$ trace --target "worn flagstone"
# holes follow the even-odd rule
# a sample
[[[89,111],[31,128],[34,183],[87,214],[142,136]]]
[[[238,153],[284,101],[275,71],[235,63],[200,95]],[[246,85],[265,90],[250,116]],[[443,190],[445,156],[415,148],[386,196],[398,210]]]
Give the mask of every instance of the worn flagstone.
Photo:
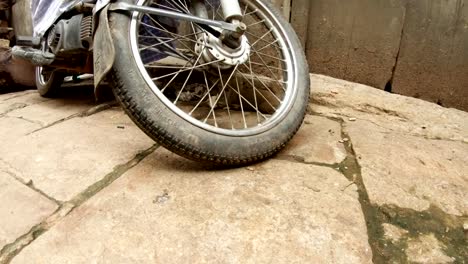
[[[7,116],[22,118],[38,123],[42,126],[46,126],[58,121],[66,118],[71,116],[79,114],[91,108],[96,105],[94,98],[90,98],[72,99],[58,99],[40,103],[29,106],[9,112]]]
[[[452,215],[468,215],[468,143],[439,140],[430,140],[414,136],[392,133],[367,121],[357,121],[346,125],[346,130],[353,140],[353,144],[362,170],[362,176],[371,201],[379,205],[392,204],[404,208],[409,208],[421,211],[428,209],[432,203]]]
[[[35,94],[38,92],[35,90],[25,90],[23,91],[13,92],[2,94],[0,94],[0,102],[8,100],[12,98],[18,97],[29,94]]]
[[[468,114],[411,98],[391,94],[365,86],[318,75],[312,75],[312,101],[303,127],[283,151],[268,161],[254,166],[231,170],[214,170],[176,156],[161,148],[149,156],[153,149],[137,155],[155,144],[117,108],[106,110],[108,106],[87,111],[92,103],[72,95],[58,100],[41,99],[29,92],[0,95],[0,135],[3,139],[0,151],[0,171],[6,172],[10,178],[16,177],[9,199],[31,192],[48,201],[40,192],[59,201],[80,201],[62,205],[66,208],[48,219],[39,233],[30,232],[24,240],[16,238],[45,218],[54,210],[33,210],[25,228],[18,228],[13,217],[3,224],[0,230],[22,230],[8,236],[8,243],[17,240],[11,247],[0,249],[0,261],[13,258],[12,263],[31,263],[34,259],[41,263],[184,263],[201,262],[224,263],[371,263],[373,256],[376,263],[408,262],[423,263],[448,263],[463,260],[463,239],[468,211],[467,183],[468,145]],[[18,201],[5,199],[17,210],[37,207],[27,198]],[[77,103],[67,108],[66,101]]]
[[[1,153],[3,148],[3,152],[7,152],[7,148],[6,143],[10,143],[24,136],[29,133],[41,128],[41,125],[30,121],[14,117],[7,117],[3,116],[5,117],[0,117],[0,138],[3,145],[0,149]],[[0,155],[0,159],[2,159],[2,155]]]
[[[468,113],[453,109],[447,109],[434,104],[412,98],[391,94],[365,86],[318,75],[312,75],[312,83],[316,90],[311,108],[314,112],[343,119],[346,131],[350,137],[362,169],[362,177],[371,202],[379,205],[390,204],[422,211],[428,209],[432,203],[451,215],[468,215]]]
[[[45,263],[85,263],[94,262],[117,263],[340,263],[371,263],[372,254],[367,241],[367,233],[355,186],[350,184],[345,178],[333,169],[293,162],[273,160],[253,167],[222,171],[209,171],[200,165],[175,156],[164,150],[159,150],[87,202],[21,252],[11,263],[28,263],[32,259],[40,259]]]
[[[448,256],[443,252],[441,244],[435,237],[432,233],[428,235],[424,235],[413,239],[408,240],[408,248],[406,252],[408,256],[408,260],[414,263],[454,263],[454,259]]]
[[[21,109],[29,106],[48,101],[49,99],[44,98],[39,96],[38,91],[26,91],[16,94],[11,94],[1,95],[0,100],[0,115],[19,109]]]
[[[34,226],[38,224],[57,209],[58,205],[25,185],[0,169],[0,249],[16,240],[19,237],[25,234]]]
[[[310,110],[323,115],[341,118],[347,121],[351,118],[366,120],[378,126],[383,127],[396,132],[434,139],[441,139],[461,141],[468,144],[468,113],[459,110],[441,107],[435,104],[417,99],[389,93],[384,91],[360,84],[345,81],[325,76],[311,74],[311,89],[312,97],[310,106]]]
[[[341,163],[347,156],[343,143],[349,139],[341,137],[341,126],[339,122],[322,117],[308,115],[305,119],[303,126],[297,134],[279,155],[280,156],[291,156],[304,162],[309,163],[314,162],[327,164],[331,165]]]
[[[31,181],[33,185],[55,199],[62,201],[69,200],[112,171],[115,167],[132,159],[136,154],[150,147],[155,143],[138,129],[120,109],[116,108],[87,117],[78,117],[26,136],[12,142],[5,142],[0,150],[0,156],[4,163],[16,171],[18,177],[26,182]]]

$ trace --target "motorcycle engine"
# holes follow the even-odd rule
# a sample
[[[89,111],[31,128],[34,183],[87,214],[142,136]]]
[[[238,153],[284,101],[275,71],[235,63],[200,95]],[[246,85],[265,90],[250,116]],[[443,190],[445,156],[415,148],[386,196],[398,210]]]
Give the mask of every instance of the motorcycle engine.
[[[63,19],[57,22],[50,30],[48,34],[47,41],[48,46],[51,52],[57,55],[87,51],[92,48],[93,40],[93,29],[94,29],[92,16],[85,16],[82,14],[74,16],[67,20]]]

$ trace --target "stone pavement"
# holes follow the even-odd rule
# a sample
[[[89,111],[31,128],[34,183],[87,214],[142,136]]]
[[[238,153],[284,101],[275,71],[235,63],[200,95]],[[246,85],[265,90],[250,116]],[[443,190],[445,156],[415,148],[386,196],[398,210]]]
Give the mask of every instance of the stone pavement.
[[[284,151],[268,161],[246,168],[216,171],[174,155],[158,146],[131,123],[119,107],[111,102],[96,104],[91,91],[73,92],[62,98],[53,100],[40,98],[34,90],[0,95],[0,263],[351,263],[466,263],[468,255],[468,113],[442,107],[415,99],[390,94],[365,86],[317,75],[312,75],[312,100],[304,126]]]

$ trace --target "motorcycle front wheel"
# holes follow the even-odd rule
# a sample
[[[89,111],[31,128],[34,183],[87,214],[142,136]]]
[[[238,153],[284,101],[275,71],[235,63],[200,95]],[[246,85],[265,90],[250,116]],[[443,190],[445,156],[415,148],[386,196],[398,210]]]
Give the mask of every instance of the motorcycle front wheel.
[[[110,20],[117,53],[111,76],[116,97],[132,120],[147,134],[164,147],[177,154],[196,161],[234,166],[246,165],[266,159],[281,150],[300,128],[304,118],[309,99],[309,73],[303,50],[297,37],[290,25],[268,1],[258,0],[239,0],[243,15],[242,22],[247,25],[247,30],[242,39],[242,46],[234,50],[225,47],[212,37],[213,33],[205,32],[206,28],[191,22],[186,22],[139,13],[128,14],[112,13]],[[136,4],[150,6],[185,13],[196,13],[188,0],[160,0],[154,1],[140,0]],[[204,10],[196,12],[205,14],[205,18],[223,20],[218,0],[205,0]]]

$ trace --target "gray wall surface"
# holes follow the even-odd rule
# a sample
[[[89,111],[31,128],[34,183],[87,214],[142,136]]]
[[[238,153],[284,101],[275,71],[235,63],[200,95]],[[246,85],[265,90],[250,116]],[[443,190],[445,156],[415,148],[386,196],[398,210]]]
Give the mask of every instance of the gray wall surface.
[[[468,110],[468,0],[305,0],[292,0],[290,20],[298,33],[305,47],[311,71],[365,84],[396,93],[420,98],[438,103],[444,106]]]

